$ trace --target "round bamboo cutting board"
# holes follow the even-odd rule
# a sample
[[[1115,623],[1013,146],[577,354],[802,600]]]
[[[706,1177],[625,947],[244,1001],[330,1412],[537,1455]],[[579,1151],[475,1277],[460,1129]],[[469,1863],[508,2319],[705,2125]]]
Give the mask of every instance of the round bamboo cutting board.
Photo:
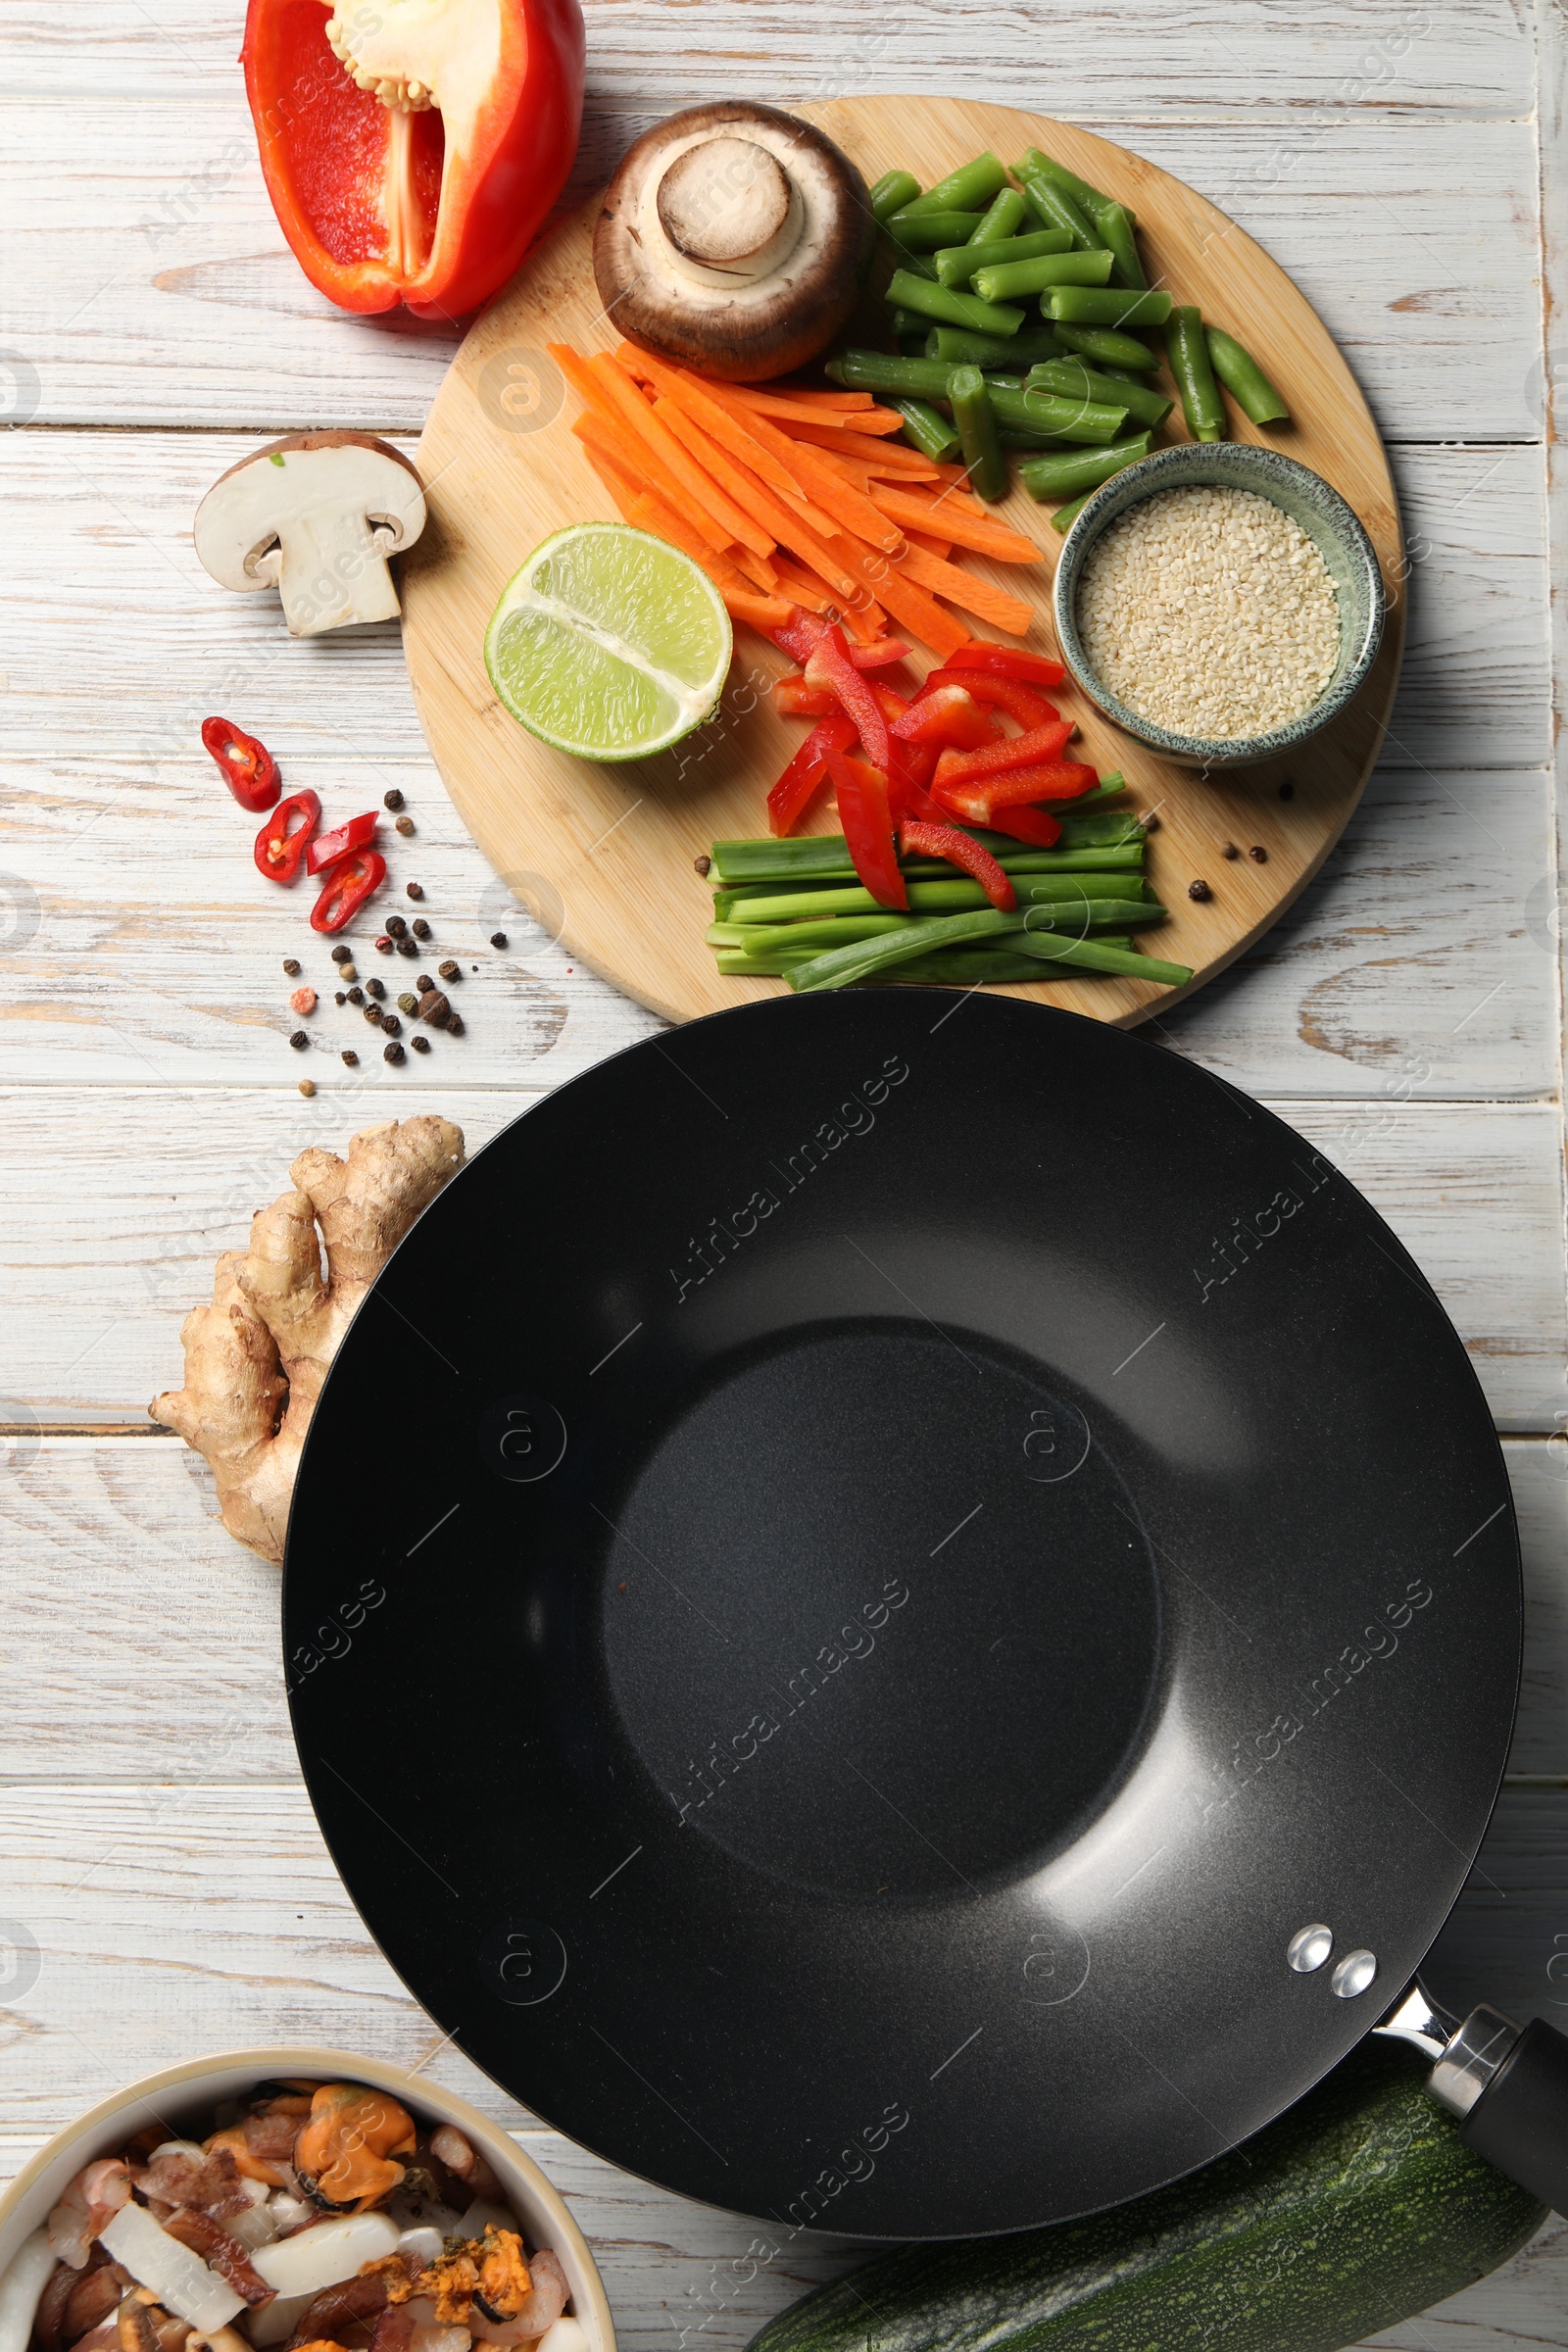
[[[433,404],[418,455],[431,519],[404,567],[405,645],[420,720],[449,792],[490,864],[573,954],[656,1011],[678,1021],[785,989],[784,982],[722,979],[703,939],[711,900],[693,863],[712,839],[763,834],[766,790],[806,734],[805,722],[777,717],[767,688],[793,665],[781,652],[739,623],[729,683],[714,720],[672,752],[642,762],[595,766],[550,750],[514,723],[493,696],[481,655],[487,621],[504,584],[541,539],[569,522],[616,515],[570,426],[580,405],[544,352],[549,341],[611,349],[617,338],[600,309],[590,260],[597,201],[556,231],[466,339]],[[1150,953],[1194,968],[1188,991],[1126,979],[1053,979],[1008,990],[1129,1026],[1221,971],[1274,921],[1317,871],[1356,805],[1382,741],[1396,682],[1404,629],[1401,544],[1395,493],[1377,429],[1346,362],[1303,295],[1255,243],[1203,197],[1132,153],[1064,123],[994,106],[929,97],[841,99],[799,109],[846,150],[870,181],[899,165],[930,183],[986,147],[1009,163],[1035,143],[1136,211],[1148,274],[1243,339],[1284,392],[1295,421],[1284,429],[1253,428],[1231,408],[1234,433],[1281,448],[1333,482],[1362,519],[1384,566],[1390,617],[1374,672],[1349,711],[1289,761],[1203,777],[1145,751],[1064,689],[1082,730],[1081,759],[1125,773],[1139,813],[1158,812],[1149,873],[1173,919],[1144,938]],[[1015,487],[1000,513],[1042,548],[1040,567],[963,562],[1037,604],[1041,617],[1028,642],[1053,651],[1048,604],[1058,541],[1046,512]],[[1207,881],[1210,899],[1189,899],[1193,880]]]

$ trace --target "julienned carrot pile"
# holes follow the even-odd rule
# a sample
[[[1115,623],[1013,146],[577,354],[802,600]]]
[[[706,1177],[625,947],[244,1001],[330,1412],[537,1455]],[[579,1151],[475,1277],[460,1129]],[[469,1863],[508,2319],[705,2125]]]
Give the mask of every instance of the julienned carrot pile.
[[[855,389],[825,394],[716,383],[624,344],[587,357],[561,343],[548,348],[585,406],[571,427],[624,518],[683,548],[713,579],[731,614],[773,638],[803,611],[840,620],[853,640],[867,647],[888,634],[891,621],[945,661],[969,641],[970,629],[949,607],[1016,636],[1028,632],[1034,608],[951,560],[956,549],[1004,563],[1040,564],[1035,543],[995,520],[963,487],[963,468],[931,460],[889,436],[902,433],[905,417]]]

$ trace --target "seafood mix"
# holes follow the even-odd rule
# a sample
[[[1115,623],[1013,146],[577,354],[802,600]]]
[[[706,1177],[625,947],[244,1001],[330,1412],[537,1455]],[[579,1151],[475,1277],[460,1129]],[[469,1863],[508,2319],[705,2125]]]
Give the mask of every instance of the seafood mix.
[[[390,2094],[356,2083],[284,2080],[260,2084],[247,2101],[220,2110],[206,2140],[167,2138],[157,2127],[141,2132],[121,2154],[89,2162],[0,2279],[0,2352],[468,2352],[477,2345],[587,2352],[587,2332],[567,2313],[569,2282],[552,2248],[530,2251],[486,2158],[453,2127],[417,2124]]]

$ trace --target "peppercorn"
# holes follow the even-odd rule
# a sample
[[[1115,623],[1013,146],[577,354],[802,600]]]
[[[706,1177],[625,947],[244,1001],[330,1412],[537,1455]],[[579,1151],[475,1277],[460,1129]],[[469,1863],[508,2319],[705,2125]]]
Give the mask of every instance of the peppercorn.
[[[384,1047],[383,1059],[392,1064],[400,1064],[406,1059],[405,1049],[401,1044],[395,1041]]]
[[[363,1017],[368,1024],[379,1026],[382,1017],[379,1007],[373,1004],[365,1005]]]
[[[421,941],[428,941],[431,936],[431,926],[425,918],[419,917],[415,920],[411,927],[413,936]]]
[[[358,1066],[359,1058],[357,1052],[350,1050],[344,1050],[341,1054],[341,1058],[345,1064],[352,1067]]]
[[[710,873],[711,866],[711,858],[705,854],[695,857],[693,862],[695,870],[699,876],[706,878]]]
[[[352,961],[346,961],[339,966],[339,977],[347,981],[352,981],[357,978],[357,970]]]
[[[1260,845],[1254,845],[1250,849],[1249,854],[1255,862],[1262,863],[1267,862],[1267,850]]]
[[[392,949],[392,941],[390,936],[382,935],[375,938],[374,945],[378,953],[389,954]]]
[[[417,1000],[413,992],[405,992],[399,996],[397,1002],[400,1009],[407,1014],[413,1015],[416,1013],[418,1008]]]
[[[341,1007],[349,1001],[345,991],[336,991],[334,994],[334,1001],[337,1005]]]
[[[1195,901],[1201,902],[1209,900],[1212,894],[1206,881],[1200,878],[1189,883],[1188,892],[1189,898]]]
[[[1157,813],[1152,813],[1143,820],[1143,828],[1146,834],[1152,834],[1160,830],[1160,820]]]
[[[308,1099],[314,1097],[317,1090],[314,1081],[307,1079],[302,1079],[299,1083],[299,1093]]]
[[[370,998],[378,1002],[384,1000],[386,993],[385,985],[373,977],[366,983],[366,994]]]
[[[461,1015],[453,1011],[449,1016],[446,1025],[448,1034],[454,1036],[461,1036],[465,1030],[465,1025]]]
[[[439,977],[444,980],[449,982],[461,977],[461,968],[455,960],[447,959],[438,966]]]
[[[1283,801],[1288,801],[1293,799],[1295,795],[1295,786],[1293,781],[1287,778],[1280,783],[1279,790],[1279,798]]]
[[[406,895],[412,900],[418,901],[422,900],[424,895],[422,885],[416,882],[410,881],[406,886]]]
[[[397,952],[404,956],[413,958],[417,956],[420,951],[420,943],[412,937],[408,937],[397,941]]]
[[[357,1005],[363,1005],[366,1001],[366,991],[359,986],[355,986],[347,992],[347,1002]]]
[[[407,816],[401,816],[396,821],[396,829],[399,834],[405,837],[413,836],[416,829],[413,819]]]
[[[435,984],[427,974],[422,973],[416,976],[416,991],[421,995],[428,993],[433,989]]]
[[[302,967],[299,960],[291,957],[285,957],[283,961],[282,968],[286,976],[295,977],[300,974]]]
[[[508,936],[503,930],[491,935],[490,943],[495,949],[504,950],[508,945]]]
[[[419,1034],[416,1034],[411,1037],[411,1044],[416,1052],[422,1054],[428,1054],[431,1049],[429,1039]]]
[[[401,811],[405,807],[405,797],[401,790],[393,788],[384,795],[383,806],[390,811]]]
[[[1235,844],[1228,841],[1223,846],[1222,855],[1228,860],[1234,860],[1239,858],[1240,853]]]
[[[397,1013],[388,1011],[380,1014],[380,1026],[384,1034],[396,1037],[401,1034],[402,1024]]]
[[[389,937],[396,940],[406,935],[408,926],[404,917],[395,913],[387,919],[386,930]]]
[[[339,943],[331,949],[331,959],[335,962],[342,963],[351,960],[353,950],[345,943]]]
[[[418,1017],[431,1026],[440,1028],[447,1025],[451,1010],[447,998],[439,991],[432,990],[421,997],[418,1005]]]
[[[288,1042],[294,1050],[306,1050],[310,1043],[308,1035],[304,1030],[299,1030],[291,1034]]]

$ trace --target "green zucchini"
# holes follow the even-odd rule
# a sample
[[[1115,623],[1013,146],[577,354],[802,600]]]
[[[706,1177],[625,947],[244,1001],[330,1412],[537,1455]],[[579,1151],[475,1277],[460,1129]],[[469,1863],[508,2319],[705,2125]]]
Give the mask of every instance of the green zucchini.
[[[1092,2219],[992,2239],[918,2245],[879,2259],[792,2306],[754,2336],[751,2352],[1334,2352],[1427,2309],[1504,2263],[1538,2229],[1545,2209],[1462,2142],[1457,2121],[1425,2092],[1423,2064],[1414,2052],[1368,2041],[1291,2111],[1236,2151],[1177,2183]]]

